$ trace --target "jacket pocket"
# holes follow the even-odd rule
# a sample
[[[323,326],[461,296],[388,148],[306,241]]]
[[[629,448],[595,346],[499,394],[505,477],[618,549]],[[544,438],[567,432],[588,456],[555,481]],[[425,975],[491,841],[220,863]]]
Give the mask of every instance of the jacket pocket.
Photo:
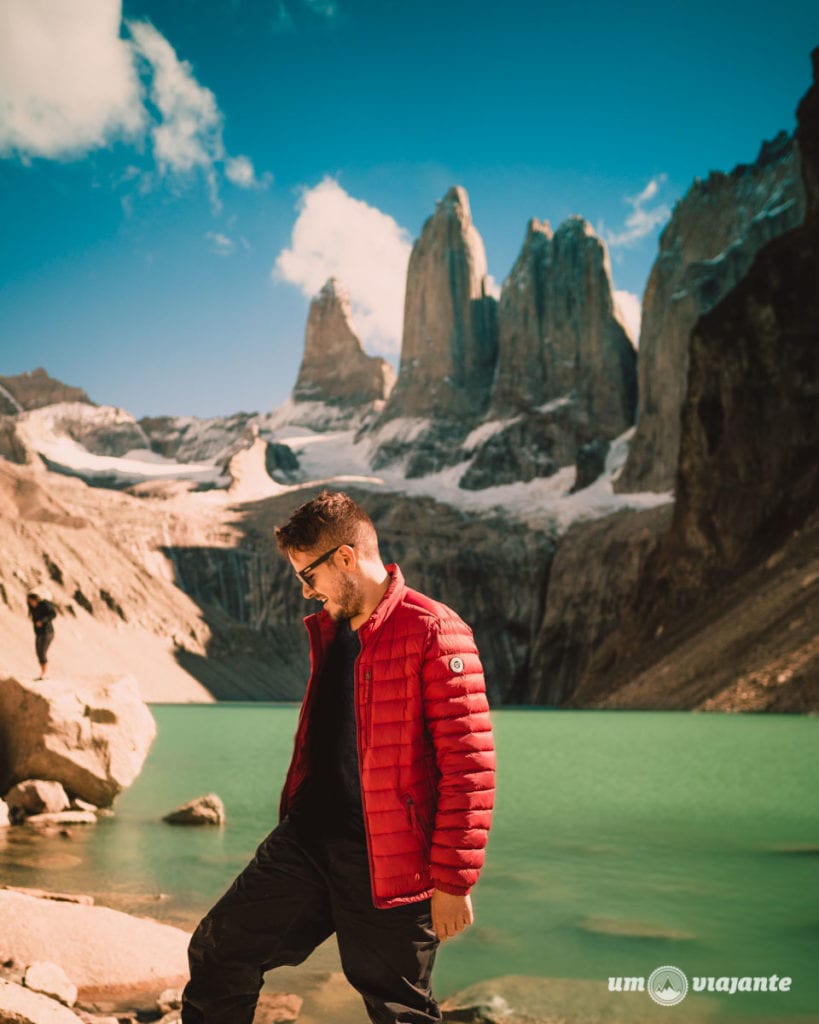
[[[411,794],[406,793],[401,797],[405,805],[410,826],[413,832],[416,836],[423,850],[425,857],[429,858],[431,843],[431,838],[428,833],[428,829],[425,828],[419,819],[415,802]]]

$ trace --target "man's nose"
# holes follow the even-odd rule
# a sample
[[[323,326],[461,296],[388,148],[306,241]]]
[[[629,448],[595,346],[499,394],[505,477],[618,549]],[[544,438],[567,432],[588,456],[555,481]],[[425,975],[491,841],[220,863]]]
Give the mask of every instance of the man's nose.
[[[315,592],[310,584],[303,582],[302,589],[303,597],[306,599],[310,599],[315,596]]]

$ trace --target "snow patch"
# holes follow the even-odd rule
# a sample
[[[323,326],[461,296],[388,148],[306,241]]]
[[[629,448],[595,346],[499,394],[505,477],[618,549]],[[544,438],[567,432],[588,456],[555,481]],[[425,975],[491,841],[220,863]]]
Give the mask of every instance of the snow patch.
[[[561,396],[535,408],[535,411],[542,413],[550,413],[564,407],[572,404],[574,400],[574,393],[570,392],[565,395]]]
[[[503,419],[491,420],[481,424],[470,432],[463,442],[462,447],[465,451],[470,452],[475,448],[480,446],[501,431],[519,421],[520,417],[508,419]]]
[[[63,438],[47,443],[41,442],[37,450],[53,468],[68,471],[85,479],[103,479],[126,485],[158,479],[185,479],[217,485],[226,483],[227,479],[215,465],[208,463],[178,463],[167,459],[164,464],[150,463],[142,459],[123,457],[95,455],[71,439]]]
[[[378,445],[390,442],[410,443],[418,439],[430,426],[429,418],[401,417],[387,421],[373,433]]]

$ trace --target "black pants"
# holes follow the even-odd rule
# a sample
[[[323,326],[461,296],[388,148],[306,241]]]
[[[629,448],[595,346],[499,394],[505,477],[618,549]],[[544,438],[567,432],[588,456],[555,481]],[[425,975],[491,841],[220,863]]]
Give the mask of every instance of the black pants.
[[[343,839],[307,842],[287,818],[260,845],[252,861],[197,927],[189,946],[190,980],[183,993],[182,1024],[251,1024],[265,971],[282,965],[298,965],[335,930],[345,977],[363,997],[370,1020],[378,1024],[428,1024],[441,1021],[440,1009],[431,994],[430,978],[438,943],[432,928],[429,900],[385,910],[373,908],[366,851],[359,842]]]
[[[54,632],[53,628],[41,633],[35,633],[35,648],[39,664],[44,665],[47,661],[47,651],[54,638]]]

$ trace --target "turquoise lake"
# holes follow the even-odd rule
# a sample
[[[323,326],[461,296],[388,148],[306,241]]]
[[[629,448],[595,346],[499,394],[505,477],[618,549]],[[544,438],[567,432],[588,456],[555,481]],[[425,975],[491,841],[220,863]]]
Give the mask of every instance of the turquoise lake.
[[[819,718],[650,712],[572,712],[506,708],[493,714],[499,758],[497,808],[484,873],[473,894],[476,923],[468,933],[442,948],[434,977],[439,998],[477,981],[511,975],[592,981],[605,991],[610,976],[648,976],[658,965],[675,965],[691,976],[790,976],[791,992],[711,995],[720,1017],[769,1020],[805,1019],[819,1008]],[[249,859],[259,841],[275,825],[279,794],[290,755],[298,708],[287,704],[152,706],[159,732],[140,778],[116,803],[116,815],[93,828],[74,828],[70,838],[36,835],[29,829],[0,830],[0,876],[8,884],[91,893],[103,903],[191,928]],[[163,825],[161,815],[191,798],[212,790],[224,798],[229,822],[224,829],[191,829]],[[684,1020],[676,1008],[662,1007],[656,1018]]]

